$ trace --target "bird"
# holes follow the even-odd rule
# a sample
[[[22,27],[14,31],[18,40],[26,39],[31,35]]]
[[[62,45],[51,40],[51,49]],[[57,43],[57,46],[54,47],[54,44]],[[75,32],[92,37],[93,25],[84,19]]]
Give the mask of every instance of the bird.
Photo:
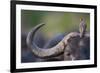
[[[80,38],[83,38],[86,31],[86,27],[87,27],[85,19],[81,18],[80,19],[79,30],[80,34]]]

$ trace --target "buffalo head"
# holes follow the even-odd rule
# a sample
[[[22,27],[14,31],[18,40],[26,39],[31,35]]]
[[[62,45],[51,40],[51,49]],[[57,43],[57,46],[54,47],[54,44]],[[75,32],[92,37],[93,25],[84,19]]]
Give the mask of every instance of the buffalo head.
[[[82,38],[80,38],[80,33],[78,32],[72,32],[67,35],[65,35],[65,36],[58,44],[51,48],[40,48],[35,44],[33,40],[34,38],[34,36],[37,30],[44,25],[46,24],[40,24],[36,26],[28,33],[28,35],[26,41],[27,45],[34,54],[36,56],[40,58],[44,58],[43,59],[55,57],[61,55],[62,55],[61,58],[63,55],[63,60],[74,60],[83,59],[84,57],[84,56],[81,51],[82,46],[83,47],[80,43],[80,42],[84,44],[86,43],[82,40]],[[89,39],[89,37],[88,33],[85,33],[84,37],[83,38],[88,39]]]

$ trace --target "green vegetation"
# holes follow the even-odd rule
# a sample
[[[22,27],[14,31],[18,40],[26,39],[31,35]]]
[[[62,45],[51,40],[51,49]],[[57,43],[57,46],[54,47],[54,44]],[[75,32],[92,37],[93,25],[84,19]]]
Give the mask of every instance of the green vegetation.
[[[80,18],[84,18],[86,21],[87,27],[87,31],[91,30],[90,29],[90,14],[88,13],[82,13],[68,12],[57,12],[45,11],[41,11],[27,10],[22,10],[21,13],[21,19],[22,31],[27,32],[36,25],[41,23],[45,23],[46,25],[42,28],[41,29],[47,36],[51,37],[56,34],[61,33],[74,31],[78,31],[80,20]]]

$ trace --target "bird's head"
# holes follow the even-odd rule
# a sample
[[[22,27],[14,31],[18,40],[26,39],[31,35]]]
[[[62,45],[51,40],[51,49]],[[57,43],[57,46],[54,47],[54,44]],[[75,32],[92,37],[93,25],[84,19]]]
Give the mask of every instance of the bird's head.
[[[81,21],[85,20],[81,17],[80,20]]]

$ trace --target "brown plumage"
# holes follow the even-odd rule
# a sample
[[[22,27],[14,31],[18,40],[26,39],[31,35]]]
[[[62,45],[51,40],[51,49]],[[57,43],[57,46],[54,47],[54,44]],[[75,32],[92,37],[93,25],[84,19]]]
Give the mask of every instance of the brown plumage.
[[[85,19],[81,18],[80,21],[81,21],[79,25],[80,38],[84,37],[85,31],[86,33],[86,26],[87,28],[86,24]]]

